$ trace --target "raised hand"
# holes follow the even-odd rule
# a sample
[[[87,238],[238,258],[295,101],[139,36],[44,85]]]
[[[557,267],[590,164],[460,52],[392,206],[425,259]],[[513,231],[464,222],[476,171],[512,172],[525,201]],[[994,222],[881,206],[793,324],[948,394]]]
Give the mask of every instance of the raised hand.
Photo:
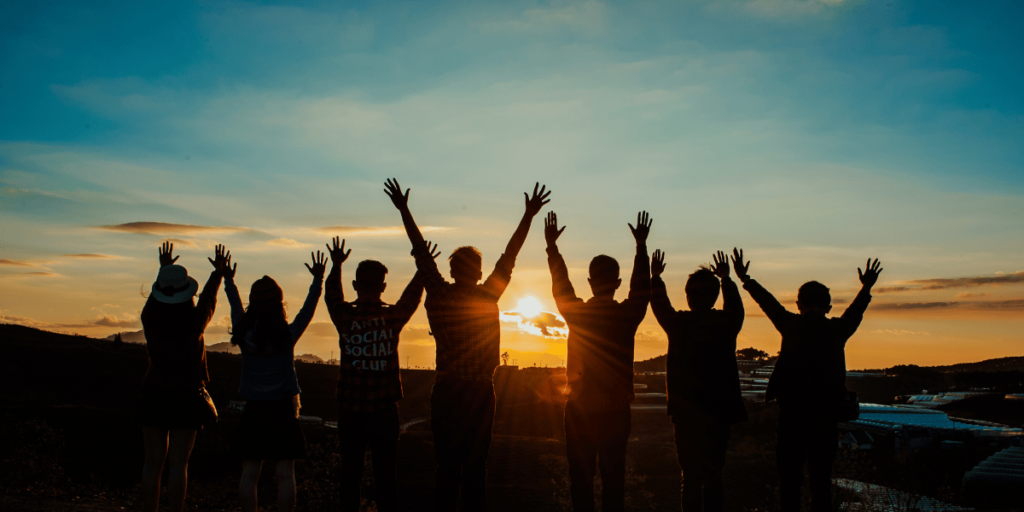
[[[877,258],[873,261],[869,258],[868,258],[865,269],[863,272],[858,268],[859,279],[864,287],[870,288],[875,284],[882,269]]]
[[[549,247],[554,246],[557,240],[565,228],[564,226],[558,230],[557,217],[556,212],[550,211],[545,218],[545,229],[544,233],[546,242]]]
[[[634,228],[633,224],[628,224],[633,235],[636,241],[637,245],[645,245],[653,220],[649,218],[648,212],[643,211],[638,213],[637,222],[637,226]]]
[[[410,189],[406,189],[404,195],[396,178],[391,178],[386,181],[384,190],[391,200],[395,207],[401,211],[408,208],[408,201]]]
[[[234,277],[237,264],[232,269],[231,265],[231,252],[226,250],[225,246],[218,244],[215,248],[215,259],[207,258],[221,276],[229,279]]]
[[[174,264],[180,256],[176,257],[172,257],[173,249],[173,244],[167,241],[166,240],[158,250],[159,254],[159,260],[161,267]]]
[[[652,277],[657,277],[661,275],[664,271],[666,267],[665,261],[665,253],[659,249],[654,251],[651,262],[651,271]]]
[[[750,264],[748,261],[745,265],[743,259],[743,253],[742,249],[734,248],[732,259],[737,276],[744,284],[749,278],[748,272]]]
[[[430,254],[432,258],[436,260],[441,253],[437,248],[437,244],[433,244],[431,247],[431,242],[425,240],[424,243],[427,250],[428,254]]]
[[[325,274],[327,258],[327,254],[322,253],[321,251],[317,251],[315,255],[311,252],[311,256],[313,265],[305,264],[310,273],[315,277],[322,278]]]
[[[551,191],[546,191],[546,186],[541,186],[537,181],[531,198],[525,191],[524,195],[526,199],[525,205],[527,214],[532,217],[536,215],[541,209],[545,205],[551,201],[547,198],[551,195]]]
[[[728,278],[730,269],[728,258],[723,251],[717,251],[717,254],[713,254],[713,262],[711,268],[712,272],[721,279]]]
[[[346,241],[337,236],[333,238],[333,249],[330,245],[325,245],[332,261],[336,264],[340,264],[347,260],[352,249],[345,251],[345,242]]]

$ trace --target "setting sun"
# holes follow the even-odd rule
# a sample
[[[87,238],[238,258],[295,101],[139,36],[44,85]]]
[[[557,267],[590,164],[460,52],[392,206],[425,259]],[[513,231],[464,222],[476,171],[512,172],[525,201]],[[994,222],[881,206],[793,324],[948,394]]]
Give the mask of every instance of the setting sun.
[[[542,311],[542,305],[537,299],[531,296],[526,296],[518,301],[517,305],[514,311],[520,313],[523,317],[528,318],[536,316]]]

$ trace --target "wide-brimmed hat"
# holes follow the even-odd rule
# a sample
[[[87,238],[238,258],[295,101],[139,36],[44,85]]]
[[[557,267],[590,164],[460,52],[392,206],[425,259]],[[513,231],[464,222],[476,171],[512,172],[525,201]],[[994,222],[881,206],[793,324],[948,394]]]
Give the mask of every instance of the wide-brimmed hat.
[[[185,302],[194,297],[198,289],[198,284],[196,280],[188,276],[187,271],[184,267],[177,265],[167,265],[160,268],[157,279],[152,288],[151,296],[160,302],[174,304]]]
[[[250,290],[249,301],[249,305],[268,305],[283,303],[283,292],[279,285],[273,279],[268,276],[263,276],[262,278],[254,282]]]

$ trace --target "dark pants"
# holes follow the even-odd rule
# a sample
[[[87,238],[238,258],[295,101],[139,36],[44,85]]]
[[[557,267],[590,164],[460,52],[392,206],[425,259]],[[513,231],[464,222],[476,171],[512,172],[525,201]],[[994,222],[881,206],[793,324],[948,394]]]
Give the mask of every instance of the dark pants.
[[[631,412],[628,406],[609,411],[598,411],[588,410],[574,400],[566,403],[565,420],[566,446],[570,477],[570,491],[574,512],[595,511],[594,480],[597,469],[600,468],[602,487],[602,511],[607,512],[618,512],[624,510],[626,449],[631,427]]]
[[[397,451],[399,436],[399,422],[398,407],[395,405],[385,410],[372,412],[354,412],[339,407],[338,429],[341,461],[340,489],[341,499],[341,511],[346,512],[357,512],[360,507],[360,484],[364,469],[364,462],[367,446],[370,450],[375,486],[374,493],[377,510],[384,512],[397,511]]]
[[[434,438],[435,461],[437,466],[436,479],[436,510],[440,512],[457,511],[461,489],[462,511],[484,511],[486,501],[486,461],[490,444],[495,411],[495,399],[493,383],[485,381],[438,381],[433,388],[431,398],[431,426]]]
[[[689,512],[719,512],[723,510],[724,496],[722,477],[727,445],[730,433],[730,425],[688,420],[685,416],[672,416],[678,460],[682,471],[682,483],[681,498],[682,510]]]
[[[777,440],[777,464],[780,477],[780,488],[782,512],[800,512],[800,494],[803,481],[803,464],[808,463],[813,512],[831,511],[831,473],[838,446],[838,431],[836,422],[828,418],[822,418],[820,414],[813,414],[782,409],[780,413]]]

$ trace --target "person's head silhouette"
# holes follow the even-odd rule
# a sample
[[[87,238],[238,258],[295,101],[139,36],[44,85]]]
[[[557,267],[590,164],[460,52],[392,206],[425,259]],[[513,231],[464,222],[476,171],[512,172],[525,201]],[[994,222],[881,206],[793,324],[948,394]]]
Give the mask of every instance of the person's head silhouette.
[[[690,275],[685,286],[685,291],[688,304],[691,311],[704,310],[711,310],[719,297],[720,283],[719,279],[712,270],[703,266]]]
[[[613,258],[606,255],[600,255],[593,258],[589,267],[589,272],[590,276],[588,279],[592,292],[595,297],[613,297],[615,292],[621,284],[619,263]]]
[[[798,291],[797,306],[802,315],[818,315],[823,316],[828,314],[832,308],[830,292],[829,288],[817,281],[811,281],[802,285]]]
[[[456,284],[465,285],[472,285],[477,283],[482,277],[482,259],[480,251],[474,247],[470,246],[464,246],[456,249],[449,258],[450,268],[450,275],[454,279]]]
[[[359,300],[376,301],[380,301],[381,295],[386,288],[385,278],[388,271],[387,267],[379,261],[367,259],[358,264],[355,274],[355,278],[352,282],[352,286],[356,291]]]

